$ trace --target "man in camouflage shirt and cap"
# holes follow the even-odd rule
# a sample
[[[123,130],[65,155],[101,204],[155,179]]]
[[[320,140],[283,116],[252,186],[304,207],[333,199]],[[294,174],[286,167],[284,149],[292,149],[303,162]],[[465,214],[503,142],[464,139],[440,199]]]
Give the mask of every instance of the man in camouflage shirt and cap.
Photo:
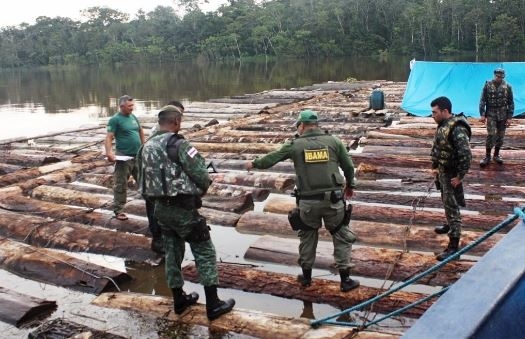
[[[497,67],[494,71],[494,79],[486,82],[483,88],[479,104],[480,120],[482,123],[486,123],[487,127],[486,150],[486,155],[480,162],[481,167],[487,166],[491,160],[491,151],[494,146],[494,161],[499,164],[503,164],[503,160],[499,153],[502,146],[506,129],[510,124],[514,111],[514,102],[512,89],[511,85],[504,80],[505,74],[505,70]]]
[[[470,126],[463,116],[456,116],[452,114],[452,105],[448,97],[438,97],[431,102],[432,112],[432,117],[438,125],[435,135],[433,146],[431,152],[432,168],[436,176],[436,186],[440,189],[446,217],[447,223],[434,229],[437,234],[448,234],[449,242],[445,250],[435,257],[441,261],[452,255],[458,251],[462,224],[459,206],[465,207],[462,183],[464,177],[469,170],[472,157],[469,142],[471,134]]]
[[[204,288],[206,299],[207,318],[212,320],[232,310],[235,303],[233,299],[222,301],[217,296],[218,275],[216,261],[216,253],[205,218],[197,212],[202,204],[201,197],[205,194],[211,183],[204,159],[193,146],[178,133],[181,127],[182,114],[178,108],[170,104],[162,108],[158,115],[160,128],[160,132],[145,143],[141,153],[137,156],[139,175],[139,190],[142,195],[154,202],[154,214],[160,226],[164,243],[166,275],[168,284],[173,294],[175,313],[180,314],[197,302],[199,295],[194,292],[187,294],[182,289],[184,282],[181,267],[185,250],[185,242],[188,242],[195,259],[200,281]]]
[[[305,110],[300,113],[296,125],[298,133],[296,138],[283,144],[279,149],[255,160],[246,162],[245,167],[249,170],[253,168],[263,169],[268,168],[281,161],[288,159],[293,161],[296,174],[296,179],[299,219],[296,224],[289,218],[293,229],[298,228],[298,235],[300,239],[298,262],[302,269],[302,274],[297,277],[302,286],[310,286],[311,282],[312,268],[314,264],[318,239],[318,230],[323,223],[332,236],[334,245],[334,259],[341,278],[340,288],[344,293],[359,286],[359,281],[350,278],[350,267],[349,262],[352,244],[357,239],[349,227],[349,220],[345,220],[345,204],[344,199],[352,197],[355,185],[353,163],[340,139],[321,130],[318,126],[318,116],[315,111]],[[340,174],[339,167],[343,170],[344,176]]]

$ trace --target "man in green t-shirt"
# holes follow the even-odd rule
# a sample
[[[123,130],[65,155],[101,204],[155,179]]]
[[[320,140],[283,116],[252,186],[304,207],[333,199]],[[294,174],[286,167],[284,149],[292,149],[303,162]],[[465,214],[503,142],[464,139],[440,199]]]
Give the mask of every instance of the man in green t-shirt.
[[[136,181],[137,179],[137,169],[135,161],[135,157],[140,147],[145,141],[144,133],[136,116],[132,114],[134,106],[133,98],[128,95],[123,95],[119,100],[119,111],[112,116],[108,122],[105,143],[105,150],[108,161],[112,163],[115,162],[114,179],[114,204],[113,208],[115,216],[118,220],[127,220],[127,216],[122,211],[126,202],[127,194],[127,182],[131,174]],[[116,149],[113,153],[112,146],[113,140],[115,139]]]

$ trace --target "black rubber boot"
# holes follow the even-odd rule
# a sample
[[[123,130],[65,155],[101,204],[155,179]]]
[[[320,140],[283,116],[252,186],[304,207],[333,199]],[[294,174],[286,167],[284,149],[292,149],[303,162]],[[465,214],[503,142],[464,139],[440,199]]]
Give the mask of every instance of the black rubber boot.
[[[158,237],[153,237],[151,243],[151,250],[159,254],[165,254],[163,241],[161,236],[156,236]]]
[[[174,309],[176,314],[181,314],[189,307],[197,303],[199,296],[196,292],[193,292],[188,295],[184,292],[182,288],[176,288],[172,290],[174,302]]]
[[[223,301],[218,298],[217,292],[217,288],[216,284],[211,286],[206,286],[204,287],[206,298],[206,304],[207,316],[210,321],[216,319],[222,315],[231,311],[235,304],[235,299],[230,299]]]
[[[480,162],[480,167],[484,167],[488,165],[490,163],[491,159],[491,158],[490,154],[487,154]]]
[[[434,232],[438,234],[447,234],[449,232],[450,228],[450,226],[446,223],[440,226],[436,226],[434,229]]]
[[[298,282],[304,287],[306,287],[310,286],[312,281],[311,278],[312,273],[312,269],[306,269],[302,268],[302,272],[304,273],[298,275],[297,278]]]
[[[343,269],[339,270],[340,277],[341,279],[340,288],[342,292],[346,292],[351,290],[359,286],[360,282],[356,280],[351,279],[349,275],[349,271],[351,271],[347,268],[348,269]]]
[[[437,261],[442,261],[444,260],[455,253],[459,250],[459,238],[453,237],[449,237],[449,242],[445,250],[441,253],[436,256]],[[459,257],[455,259],[458,261]]]
[[[496,146],[494,154],[494,158],[493,158],[495,162],[501,165],[502,163],[503,165],[503,160],[501,156],[499,155],[500,149],[501,148],[497,147]]]

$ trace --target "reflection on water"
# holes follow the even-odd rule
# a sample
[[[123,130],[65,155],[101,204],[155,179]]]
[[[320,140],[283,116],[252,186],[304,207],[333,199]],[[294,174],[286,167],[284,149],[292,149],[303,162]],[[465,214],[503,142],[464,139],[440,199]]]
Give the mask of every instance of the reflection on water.
[[[0,112],[27,112],[66,113],[90,106],[97,107],[101,116],[109,115],[116,107],[115,99],[125,92],[144,102],[144,109],[157,108],[170,100],[177,98],[189,101],[202,101],[213,98],[258,92],[270,89],[298,87],[328,81],[341,81],[351,77],[362,80],[382,79],[400,81],[406,81],[408,74],[408,59],[396,58],[381,61],[376,59],[362,57],[313,60],[283,60],[266,62],[244,62],[204,63],[189,61],[158,65],[154,64],[89,67],[78,67],[6,70],[0,72]]]

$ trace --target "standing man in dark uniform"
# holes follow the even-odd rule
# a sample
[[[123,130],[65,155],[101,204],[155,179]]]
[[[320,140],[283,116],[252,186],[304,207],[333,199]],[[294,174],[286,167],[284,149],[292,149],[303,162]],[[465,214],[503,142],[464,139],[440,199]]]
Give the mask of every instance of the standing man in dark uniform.
[[[345,147],[339,138],[323,132],[318,126],[318,115],[315,111],[304,110],[300,114],[296,123],[298,134],[296,138],[282,145],[281,148],[262,157],[246,163],[245,167],[249,170],[253,168],[265,169],[289,158],[293,161],[296,174],[296,183],[299,213],[299,222],[300,226],[292,224],[292,228],[300,228],[298,234],[300,241],[298,262],[302,269],[302,274],[297,277],[303,287],[311,285],[312,268],[314,264],[318,239],[318,230],[323,223],[332,236],[334,247],[334,258],[340,274],[341,281],[340,288],[345,292],[359,286],[359,282],[350,278],[350,269],[349,262],[352,244],[356,239],[355,235],[350,231],[348,223],[344,221],[345,211],[345,200],[353,195],[354,181],[354,167]],[[339,166],[344,171],[344,178],[339,171]]]
[[[438,97],[431,102],[432,112],[432,117],[438,125],[435,135],[433,146],[431,152],[432,168],[436,175],[436,186],[440,189],[446,217],[447,223],[440,227],[436,227],[435,232],[439,234],[448,234],[449,242],[445,250],[435,257],[441,261],[458,251],[462,224],[459,206],[465,207],[462,181],[469,169],[472,157],[469,142],[471,134],[470,126],[463,116],[456,116],[452,114],[452,105],[448,97]]]
[[[503,160],[499,153],[502,146],[506,128],[510,125],[514,112],[514,102],[512,89],[511,85],[504,80],[505,76],[505,70],[501,68],[494,69],[494,79],[486,82],[482,91],[479,105],[480,119],[481,123],[486,123],[487,128],[486,149],[486,155],[480,162],[480,167],[485,167],[490,163],[491,157],[491,151],[494,146],[494,154],[494,161],[499,164],[503,164]]]
[[[145,140],[144,132],[140,125],[138,120],[132,112],[134,107],[134,102],[132,97],[128,95],[124,95],[119,98],[119,112],[115,113],[108,121],[105,143],[105,148],[107,159],[111,163],[115,162],[114,177],[114,203],[113,208],[116,219],[121,220],[127,220],[128,218],[122,211],[126,202],[127,196],[127,183],[130,176],[137,180],[137,173],[135,157],[139,149]],[[111,147],[114,139],[116,151],[114,153]]]
[[[182,114],[178,108],[170,104],[162,108],[159,114],[160,133],[146,142],[138,159],[139,181],[139,193],[153,201],[155,206],[154,214],[161,228],[164,245],[167,282],[173,293],[175,313],[181,314],[190,306],[195,304],[199,297],[197,293],[186,294],[183,290],[184,279],[181,268],[185,250],[185,241],[189,244],[195,260],[200,282],[205,288],[207,316],[210,321],[232,310],[235,302],[232,298],[222,302],[217,296],[218,277],[216,259],[216,253],[205,218],[200,215],[198,210],[202,205],[201,197],[205,194],[211,183],[204,159],[193,146],[178,133],[181,127]]]

